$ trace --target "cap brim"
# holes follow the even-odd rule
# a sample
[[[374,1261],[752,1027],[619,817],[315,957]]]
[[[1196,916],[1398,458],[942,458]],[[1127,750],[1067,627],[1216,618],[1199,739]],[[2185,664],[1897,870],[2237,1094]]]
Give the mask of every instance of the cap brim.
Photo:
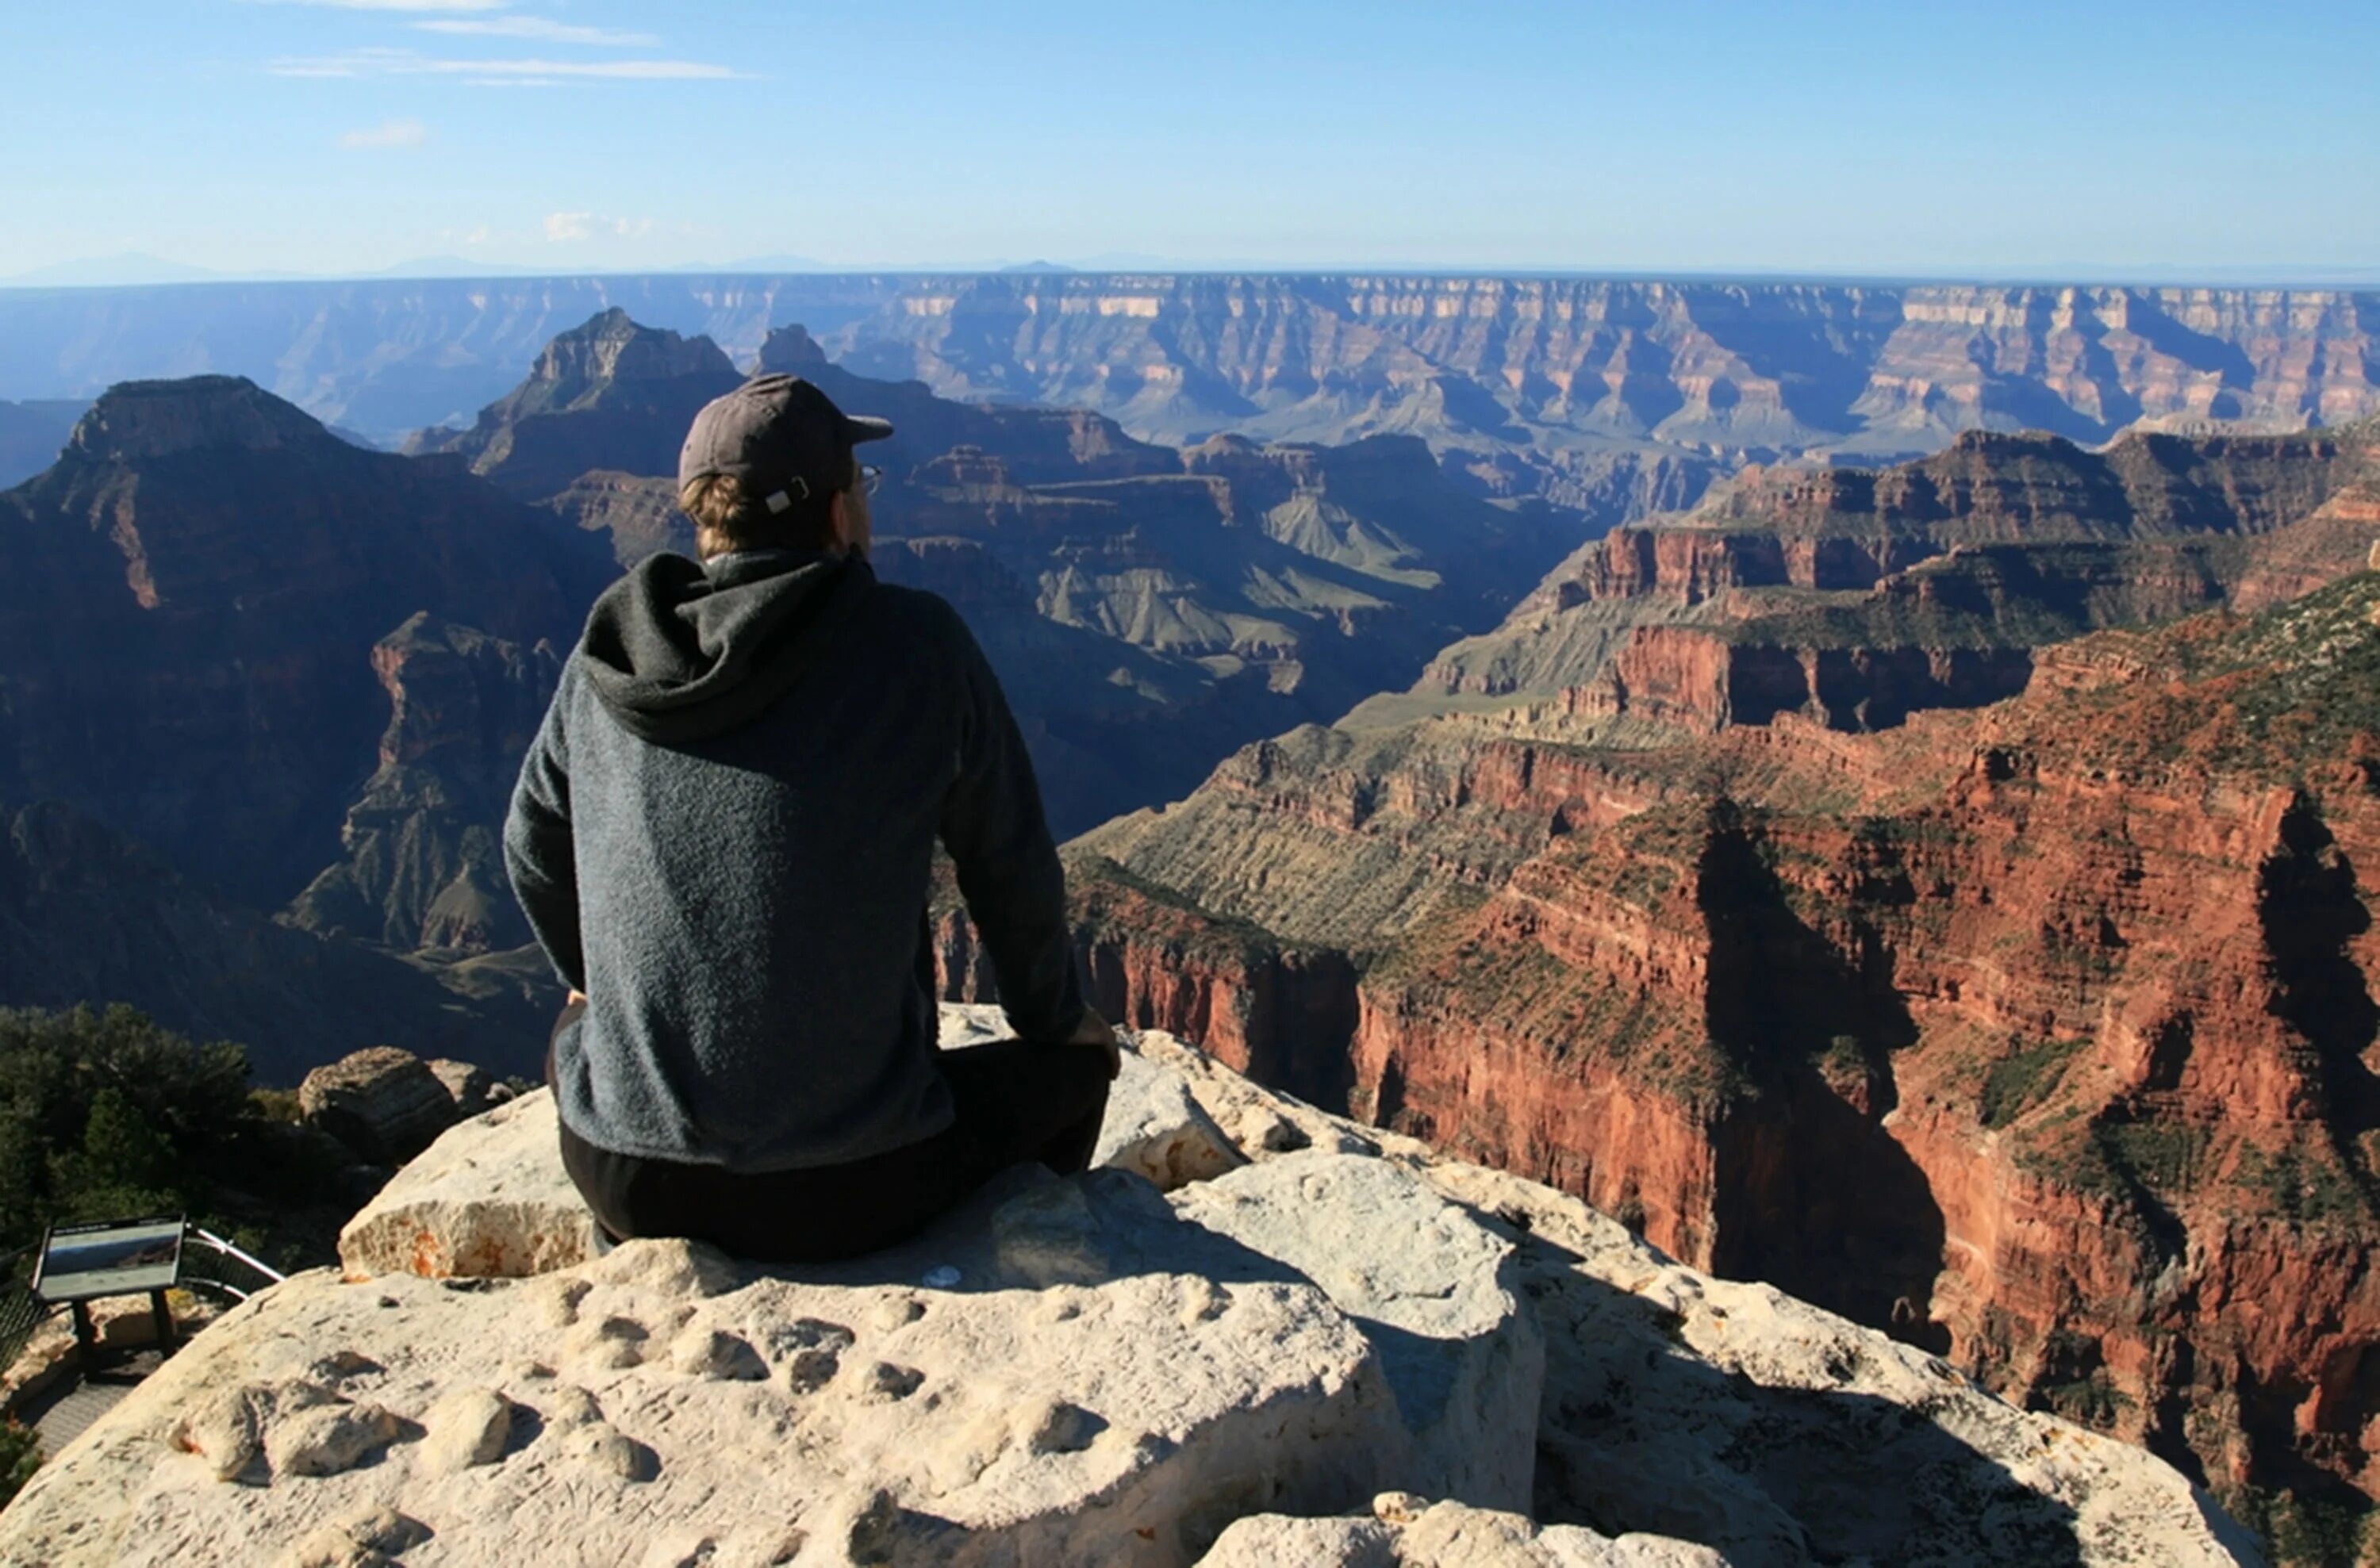
[[[849,438],[855,444],[888,438],[894,433],[892,424],[880,417],[845,416],[845,426]]]

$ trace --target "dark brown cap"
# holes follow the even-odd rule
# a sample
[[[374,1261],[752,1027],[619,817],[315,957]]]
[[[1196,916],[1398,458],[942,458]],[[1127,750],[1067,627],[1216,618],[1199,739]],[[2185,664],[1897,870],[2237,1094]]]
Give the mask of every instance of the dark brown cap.
[[[890,437],[893,428],[885,419],[845,416],[821,389],[799,377],[762,374],[705,405],[695,418],[680,454],[679,488],[697,478],[715,475],[734,476],[743,484],[746,494],[779,513],[850,485],[852,449],[857,443]]]

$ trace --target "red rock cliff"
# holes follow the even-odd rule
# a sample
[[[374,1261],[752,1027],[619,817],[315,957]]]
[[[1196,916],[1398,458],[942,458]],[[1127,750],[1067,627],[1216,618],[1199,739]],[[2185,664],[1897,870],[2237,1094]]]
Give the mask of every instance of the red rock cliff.
[[[1350,1106],[1375,1119],[1587,1196],[1685,1259],[1779,1286],[1930,1345],[2009,1394],[2145,1441],[2218,1483],[2380,1493],[2380,574],[2365,574],[2251,621],[2219,616],[2056,648],[2030,695],[1978,714],[1930,714],[1888,735],[1840,736],[1797,718],[1641,754],[1488,741],[1458,725],[1397,740],[1309,739],[1240,759],[1190,803],[1109,827],[1086,844],[1154,886],[1151,901],[1234,927],[1251,949],[1224,967],[1234,988],[1260,969],[1262,930],[1348,951],[1364,965],[1347,1052]],[[1128,1009],[1215,983],[1201,952],[1163,938],[1117,959]],[[1242,1023],[1222,1049],[1257,1062],[1268,1047]],[[1392,865],[1415,868],[1392,900],[1366,892]]]

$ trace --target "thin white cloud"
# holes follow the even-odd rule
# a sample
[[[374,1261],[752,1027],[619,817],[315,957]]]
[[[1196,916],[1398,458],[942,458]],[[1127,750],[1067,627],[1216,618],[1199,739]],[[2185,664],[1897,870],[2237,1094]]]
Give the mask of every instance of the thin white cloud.
[[[421,121],[411,119],[391,119],[375,127],[347,132],[340,138],[340,146],[350,149],[377,150],[396,150],[421,146],[428,140],[428,130]]]
[[[600,233],[624,238],[640,238],[653,230],[652,219],[606,216],[588,211],[557,211],[547,215],[543,221],[544,234],[549,242],[558,244],[582,242],[593,238]]]
[[[662,42],[653,34],[565,23],[540,17],[513,15],[473,19],[435,19],[412,22],[413,30],[447,35],[508,38],[610,47],[650,47]]]
[[[286,4],[351,10],[404,13],[484,13],[506,9],[511,0],[249,0],[249,3]]]
[[[715,79],[735,78],[739,74],[728,66],[701,62],[664,59],[590,62],[561,62],[534,59],[493,61],[432,61],[432,68],[440,72],[481,74],[495,73],[517,77],[589,78],[629,79]]]
[[[431,57],[404,49],[370,48],[330,56],[286,56],[269,62],[266,68],[273,75],[295,78],[356,78],[410,75],[461,76],[488,84],[519,85],[572,79],[687,80],[735,78],[740,73],[727,66],[698,61],[662,59],[589,61],[560,61],[540,58],[469,60]]]

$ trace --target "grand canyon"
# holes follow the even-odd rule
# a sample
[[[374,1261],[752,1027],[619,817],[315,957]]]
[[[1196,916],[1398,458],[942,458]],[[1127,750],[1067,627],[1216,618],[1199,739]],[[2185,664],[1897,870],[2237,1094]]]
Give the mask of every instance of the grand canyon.
[[[757,368],[808,376],[848,409],[891,417],[874,564],[958,606],[1009,690],[1065,845],[1078,952],[1099,1006],[1127,1026],[1173,1032],[1269,1089],[1583,1198],[1686,1266],[1777,1287],[1934,1354],[2004,1399],[2138,1442],[2252,1517],[2286,1504],[2359,1521],[2380,1492],[2380,295],[2348,290],[1033,273],[638,277],[1,292],[0,576],[0,1004],[130,1000],[174,1028],[245,1043],[268,1082],[382,1042],[532,1076],[558,994],[509,895],[495,844],[514,775],[593,595],[625,565],[693,541],[673,502],[677,444],[694,410]],[[941,890],[932,934],[947,1001],[997,999],[953,888]]]

